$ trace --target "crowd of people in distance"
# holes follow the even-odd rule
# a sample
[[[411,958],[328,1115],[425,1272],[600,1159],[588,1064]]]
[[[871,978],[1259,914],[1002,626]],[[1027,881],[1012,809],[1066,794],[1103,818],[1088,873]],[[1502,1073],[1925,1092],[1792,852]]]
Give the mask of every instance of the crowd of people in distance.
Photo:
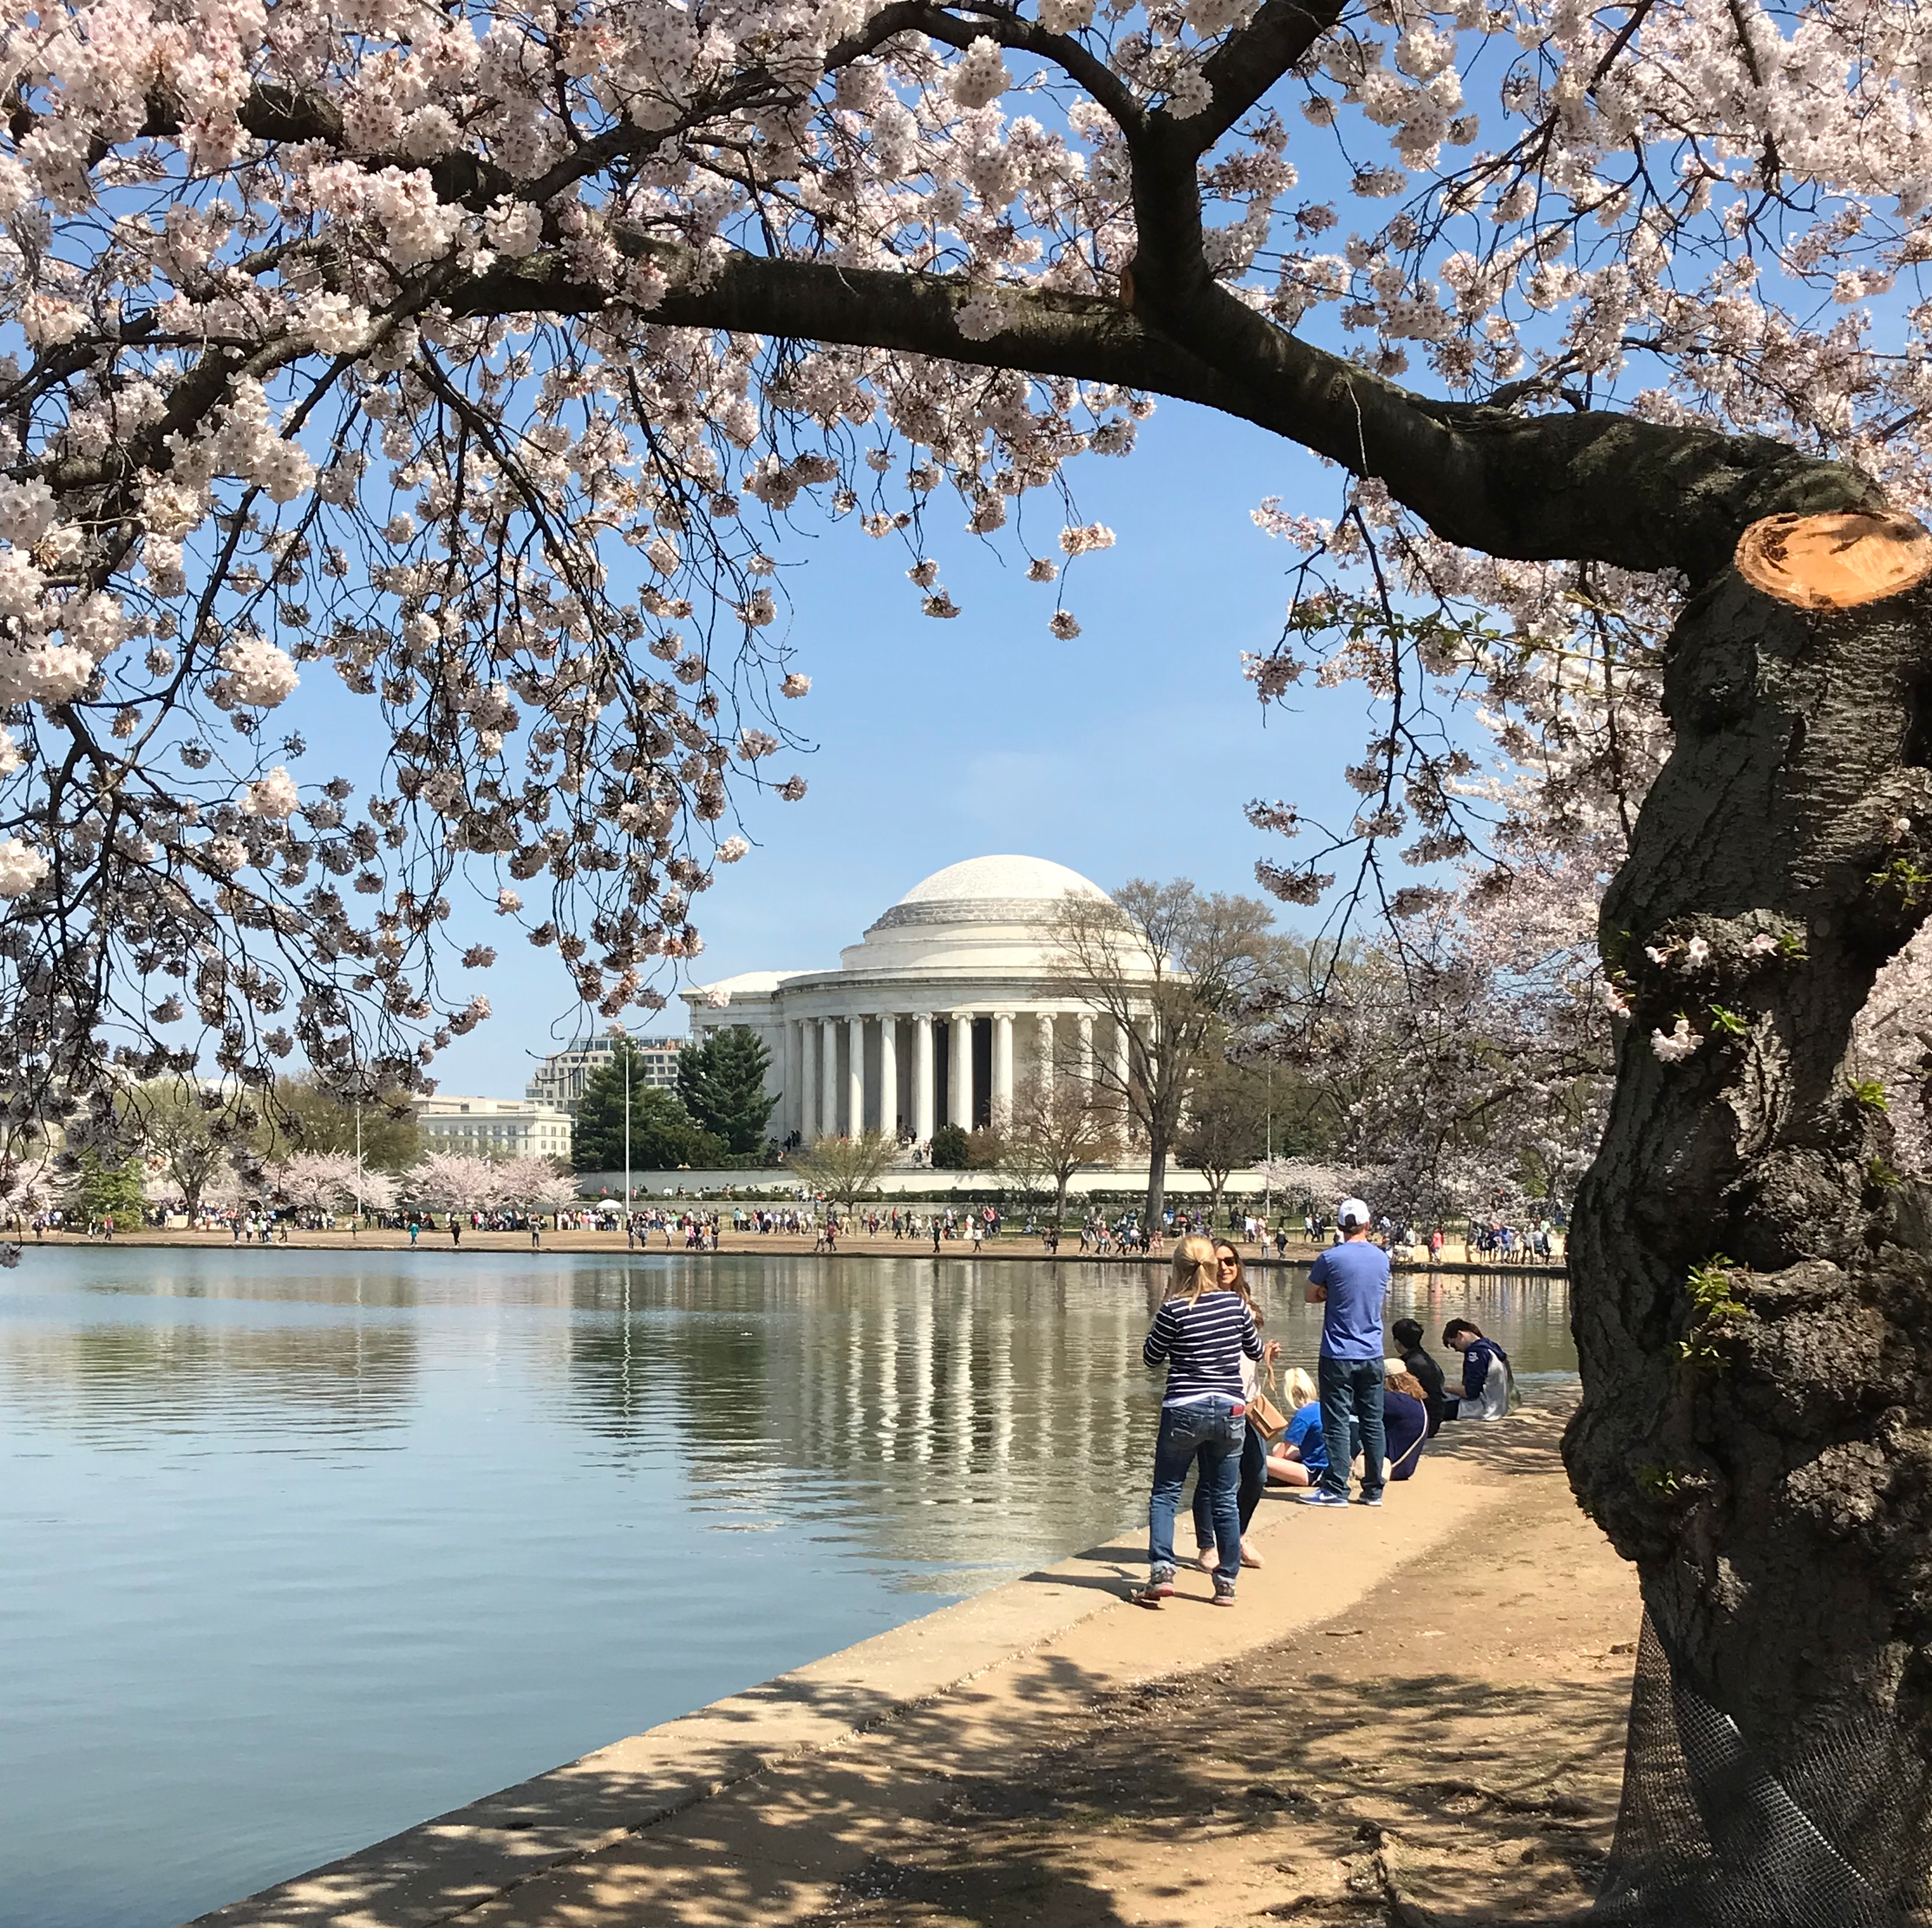
[[[1336,1210],[1337,1239],[1311,1266],[1305,1297],[1322,1308],[1322,1330],[1313,1377],[1299,1367],[1287,1372],[1274,1398],[1280,1344],[1263,1339],[1265,1314],[1251,1290],[1235,1244],[1193,1233],[1182,1237],[1174,1251],[1166,1293],[1143,1343],[1143,1362],[1167,1374],[1156,1440],[1149,1515],[1149,1580],[1130,1595],[1138,1605],[1158,1609],[1176,1593],[1175,1522],[1189,1473],[1196,1476],[1192,1506],[1197,1565],[1212,1575],[1214,1604],[1232,1606],[1240,1569],[1263,1563],[1246,1536],[1256,1509],[1270,1485],[1298,1489],[1301,1503],[1319,1509],[1347,1508],[1355,1464],[1362,1467],[1354,1503],[1381,1507],[1388,1482],[1413,1478],[1430,1440],[1447,1421],[1502,1419],[1517,1400],[1508,1353],[1466,1317],[1448,1321],[1442,1343],[1461,1358],[1461,1392],[1454,1395],[1418,1321],[1401,1318],[1389,1329],[1400,1356],[1388,1353],[1383,1318],[1390,1272],[1388,1251],[1372,1240],[1370,1208],[1349,1197]]]

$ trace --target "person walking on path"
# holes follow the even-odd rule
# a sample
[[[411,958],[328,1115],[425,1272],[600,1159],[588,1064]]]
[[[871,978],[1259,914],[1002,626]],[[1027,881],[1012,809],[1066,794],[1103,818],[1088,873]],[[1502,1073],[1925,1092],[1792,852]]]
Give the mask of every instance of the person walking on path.
[[[1180,1240],[1174,1254],[1167,1294],[1143,1344],[1143,1362],[1151,1369],[1166,1365],[1168,1374],[1156,1440],[1150,1507],[1149,1583],[1130,1595],[1136,1603],[1156,1609],[1172,1596],[1177,1564],[1172,1542],[1175,1517],[1189,1468],[1199,1458],[1201,1479],[1208,1485],[1220,1560],[1214,1575],[1214,1604],[1232,1606],[1240,1563],[1238,1479],[1246,1430],[1240,1360],[1262,1359],[1262,1344],[1246,1299],[1221,1282],[1214,1245],[1205,1237],[1191,1236]]]
[[[1321,1482],[1302,1497],[1304,1504],[1339,1508],[1348,1503],[1352,1421],[1359,1425],[1364,1464],[1360,1503],[1380,1506],[1384,1485],[1384,1356],[1382,1312],[1390,1277],[1388,1254],[1368,1239],[1371,1215],[1364,1202],[1350,1197],[1342,1201],[1336,1215],[1340,1242],[1320,1254],[1311,1267],[1305,1299],[1324,1307],[1317,1373],[1327,1461]]]
[[[1238,1482],[1238,1518],[1241,1539],[1241,1565],[1259,1569],[1263,1557],[1246,1544],[1246,1532],[1268,1482],[1268,1446],[1250,1416],[1246,1419]],[[1219,1287],[1238,1292],[1246,1304],[1258,1333],[1264,1322],[1264,1314],[1256,1302],[1238,1251],[1230,1242],[1216,1239],[1215,1244]],[[1211,1573],[1218,1565],[1210,1490],[1205,1479],[1197,1479],[1192,1505],[1199,1566]],[[1251,1408],[1262,1388],[1263,1365],[1270,1377],[1281,1349],[1276,1341],[1264,1343],[1262,1365],[1244,1356],[1240,1363],[1245,1403]]]

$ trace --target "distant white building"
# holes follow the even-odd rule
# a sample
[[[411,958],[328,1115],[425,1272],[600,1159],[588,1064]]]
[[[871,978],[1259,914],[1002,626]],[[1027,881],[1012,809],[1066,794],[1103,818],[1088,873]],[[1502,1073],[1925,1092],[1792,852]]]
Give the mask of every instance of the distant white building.
[[[571,1113],[560,1107],[529,1099],[503,1099],[474,1096],[438,1095],[417,1099],[417,1120],[422,1145],[425,1150],[476,1155],[524,1156],[568,1160],[572,1155],[574,1123]]]
[[[618,1039],[609,1032],[580,1041],[545,1058],[526,1084],[527,1098],[563,1110],[574,1118],[590,1076],[610,1062]],[[676,1036],[632,1038],[640,1064],[643,1083],[648,1086],[676,1087],[679,1053],[686,1040]]]
[[[1055,956],[1058,908],[1068,895],[1105,900],[1104,891],[1060,863],[1022,855],[994,855],[956,863],[922,880],[875,920],[832,971],[750,972],[684,992],[696,1041],[735,1024],[757,1032],[770,1053],[765,1089],[778,1101],[770,1129],[807,1140],[878,1128],[923,1144],[942,1122],[971,1129],[1010,1112],[1018,1080],[1065,1061],[1090,1068],[1101,1053],[1124,1083],[1130,1044],[1111,1020],[1096,1017],[1066,990]]]

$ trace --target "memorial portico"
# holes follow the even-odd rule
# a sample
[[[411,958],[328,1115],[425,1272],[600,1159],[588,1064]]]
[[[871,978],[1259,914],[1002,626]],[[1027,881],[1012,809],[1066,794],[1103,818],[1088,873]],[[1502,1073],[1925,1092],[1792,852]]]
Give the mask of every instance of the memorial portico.
[[[1119,1026],[1084,1008],[1068,993],[1056,965],[1054,927],[1066,896],[1103,896],[1098,887],[1066,866],[1033,857],[997,855],[954,864],[923,880],[872,923],[833,971],[752,972],[688,992],[696,1035],[740,1023],[760,1033],[770,1054],[768,1087],[780,1101],[770,1127],[779,1137],[851,1135],[873,1128],[924,1144],[941,1122],[970,1130],[1010,1116],[1016,1090],[1035,1074],[1050,1080],[1055,1065],[1093,1066],[1098,1050],[1111,1071],[1127,1062],[1128,1038]]]

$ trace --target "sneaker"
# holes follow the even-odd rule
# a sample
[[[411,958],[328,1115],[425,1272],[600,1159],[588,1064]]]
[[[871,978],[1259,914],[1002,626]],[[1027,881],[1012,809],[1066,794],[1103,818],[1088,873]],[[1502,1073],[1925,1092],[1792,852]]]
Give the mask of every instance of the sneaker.
[[[1235,1590],[1232,1585],[1217,1580],[1214,1587],[1212,1604],[1215,1606],[1232,1608],[1235,1605]]]
[[[1127,1596],[1131,1603],[1153,1610],[1161,1610],[1166,1600],[1174,1596],[1175,1589],[1171,1580],[1155,1580],[1144,1587],[1131,1589]]]
[[[1346,1506],[1349,1503],[1345,1496],[1336,1494],[1324,1488],[1316,1488],[1300,1496],[1300,1504],[1334,1508]]]
[[[1364,1495],[1359,1497],[1354,1503],[1365,1506],[1380,1508],[1383,1503],[1382,1496],[1378,1494],[1372,1497]]]

